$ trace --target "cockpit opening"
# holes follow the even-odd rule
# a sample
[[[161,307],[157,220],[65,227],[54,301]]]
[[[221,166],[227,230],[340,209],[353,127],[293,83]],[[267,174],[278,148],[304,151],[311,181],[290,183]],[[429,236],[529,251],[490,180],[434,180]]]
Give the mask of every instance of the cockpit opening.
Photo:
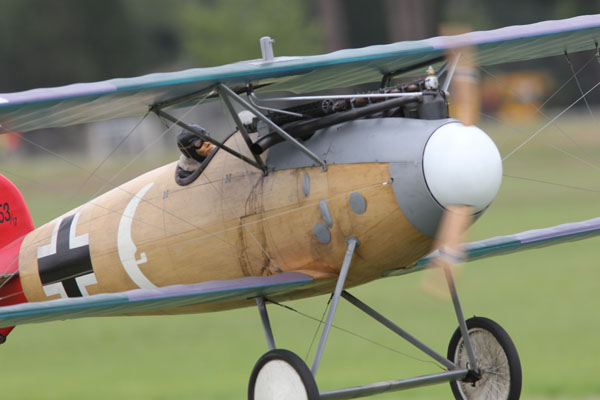
[[[178,184],[184,186],[190,184],[199,176],[215,153],[216,147],[208,141],[206,141],[193,132],[183,128],[177,136],[177,145],[181,153],[176,169],[175,179]],[[200,131],[205,135],[210,135],[205,129],[197,125],[190,125],[194,128]]]

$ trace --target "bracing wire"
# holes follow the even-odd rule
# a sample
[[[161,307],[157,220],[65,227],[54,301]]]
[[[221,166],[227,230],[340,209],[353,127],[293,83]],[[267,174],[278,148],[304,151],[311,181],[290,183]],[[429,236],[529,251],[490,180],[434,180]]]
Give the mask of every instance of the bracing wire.
[[[588,149],[576,141],[572,136],[568,134],[559,126],[554,122],[576,103],[583,99],[587,109],[594,122],[597,122],[587,99],[587,95],[599,85],[597,84],[585,93],[577,76],[589,65],[595,60],[600,60],[597,49],[595,54],[591,57],[580,67],[576,70],[567,53],[564,53],[571,71],[572,75],[555,90],[542,104],[537,107],[530,103],[527,103],[535,112],[550,121],[528,138],[510,153],[503,158],[503,161],[507,159],[550,125],[552,125],[577,148],[588,158],[598,162],[600,159],[589,153]],[[551,119],[542,111],[543,107],[572,81],[575,81],[581,96],[573,103],[567,107],[555,117]],[[589,188],[534,178],[504,174],[503,176],[508,178],[521,180],[587,192],[596,193],[600,191]],[[552,144],[545,143],[545,145],[567,156],[580,163],[596,170],[600,170],[599,166],[592,162]],[[512,126],[512,133],[503,139],[503,144],[516,133],[524,133]],[[500,78],[484,68],[480,67],[482,71],[499,81]],[[481,115],[497,122],[498,118],[482,113]]]
[[[593,61],[598,57],[594,55],[569,78],[544,101],[541,105],[537,106],[529,102],[525,102],[532,110],[532,114],[538,114],[547,120],[550,120],[550,117],[542,111],[546,104],[559,93],[578,75]],[[555,128],[572,143],[587,156],[592,159],[598,160],[598,158],[590,155],[586,148],[577,142],[572,136],[568,134],[559,126],[553,122],[551,125]],[[491,77],[499,81],[501,79],[496,75],[482,66],[478,67],[485,73]],[[508,88],[509,92],[516,94],[512,89]],[[510,138],[508,137],[503,141],[507,141]],[[486,115],[484,116],[491,117]]]
[[[545,146],[546,146],[571,158],[589,167],[600,171],[600,166],[599,166],[576,155],[553,144],[546,143]],[[519,134],[523,135],[527,133],[522,131],[511,125],[511,133],[507,135],[499,145],[500,146],[510,139],[514,134]],[[489,114],[481,113],[482,116],[495,122],[500,123],[500,119]]]
[[[283,272],[283,271],[276,262],[269,254],[268,252],[255,236],[247,226],[243,227],[246,233],[250,236],[261,251],[269,261],[269,265],[271,265],[272,264],[275,268],[277,273],[278,272]],[[267,267],[263,266],[262,270],[267,269]]]
[[[114,176],[107,180],[106,179],[104,185],[91,197],[95,197],[100,194],[104,190],[107,185],[111,185],[116,179],[119,176],[125,171],[129,169],[131,165],[132,165],[145,153],[171,131],[175,124],[174,124],[164,129],[162,133],[133,157],[129,162],[113,175]],[[178,122],[184,118],[206,101],[210,93],[202,98],[198,101],[191,107],[180,117],[178,117]],[[120,145],[124,142],[122,142],[118,145]]]
[[[337,330],[345,333],[384,349],[393,352],[402,356],[416,361],[434,365],[441,370],[446,370],[443,366],[433,360],[423,359],[378,342],[367,337],[332,323],[332,327]],[[317,336],[320,328],[323,323],[331,298],[330,296],[324,312],[320,319],[300,311],[290,306],[268,299],[266,301],[283,308],[296,313],[301,316],[316,322],[318,322],[318,326],[305,357],[304,360],[307,361]]]
[[[529,181],[554,186],[571,189],[588,192],[600,193],[600,190],[593,189],[589,188],[581,187],[554,182],[531,178],[511,175],[503,174],[503,176],[509,178]]]
[[[329,298],[324,309],[320,319],[315,318],[311,317],[310,318],[318,323],[314,333],[311,341],[308,347],[306,354],[304,358],[305,362],[308,362],[309,358],[311,352],[317,337],[325,318],[333,297],[333,292]],[[303,314],[290,307],[284,306],[283,307],[291,310],[303,315]],[[281,306],[283,305],[276,303]]]
[[[600,81],[591,88],[583,94],[576,100],[573,102],[562,111],[545,124],[514,149],[508,154],[502,158],[502,161],[505,161],[513,155],[524,146],[532,140],[549,126],[552,124],[569,110],[576,104],[590,93],[600,85]]]
[[[565,50],[565,56],[568,64],[572,73],[574,79],[581,95],[583,95],[583,89],[577,76],[577,74],[567,52]],[[588,101],[586,97],[583,98],[584,102],[587,109],[590,114],[591,118],[592,118],[596,124],[596,121],[595,116],[591,109]]]
[[[104,157],[101,161],[88,175],[88,176],[75,192],[74,197],[82,191],[92,177],[97,176],[97,174],[100,169],[116,152],[130,137],[146,119],[150,112],[148,111],[141,117],[137,121],[134,125],[129,131],[119,142],[112,150],[108,155]]]

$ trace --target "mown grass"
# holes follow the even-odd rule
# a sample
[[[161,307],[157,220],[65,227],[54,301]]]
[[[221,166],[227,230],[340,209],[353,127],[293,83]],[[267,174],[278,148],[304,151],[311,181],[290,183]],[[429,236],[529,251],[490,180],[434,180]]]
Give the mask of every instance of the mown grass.
[[[257,310],[245,309],[212,314],[179,316],[87,319],[18,327],[0,349],[1,397],[8,399],[245,399],[248,377],[255,361],[267,350]],[[523,399],[600,399],[599,361],[600,353],[600,296],[599,239],[589,240],[474,262],[463,267],[458,284],[465,313],[495,318],[510,333],[519,351],[523,368]],[[586,119],[576,116],[561,122],[580,145],[565,144],[561,133],[544,134],[505,161],[505,173],[589,189],[582,190],[506,177],[497,200],[470,232],[470,240],[596,217],[600,212],[599,189],[598,170],[547,146],[556,144],[594,164],[593,154],[600,154],[600,141],[594,135],[598,127]],[[335,324],[354,333],[333,329],[317,378],[321,390],[440,371],[415,350],[343,301]],[[382,279],[351,291],[443,354],[457,323],[450,304],[431,299],[420,291],[421,273],[396,278]],[[20,175],[30,177],[33,181],[12,177],[23,190],[38,225],[71,208],[99,187],[92,182],[82,191],[75,190],[86,174],[50,162],[19,164]],[[292,350],[305,357],[310,347],[309,364],[316,345],[311,345],[317,323],[289,310],[268,306],[278,346]],[[448,399],[452,396],[447,384],[381,396],[376,398]],[[513,128],[484,124],[506,155],[524,139],[519,132],[505,142],[506,132]],[[323,297],[289,303],[297,310],[320,319],[327,299]],[[395,351],[377,346],[354,335],[364,336]],[[524,132],[535,132],[536,126],[519,127]],[[61,188],[57,194],[51,187]]]

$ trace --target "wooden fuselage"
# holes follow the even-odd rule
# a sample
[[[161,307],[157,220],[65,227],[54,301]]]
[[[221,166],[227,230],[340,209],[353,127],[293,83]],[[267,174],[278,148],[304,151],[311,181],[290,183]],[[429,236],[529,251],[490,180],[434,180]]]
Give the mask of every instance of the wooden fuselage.
[[[219,149],[196,181],[186,186],[179,186],[174,180],[176,162],[149,172],[32,231],[23,242],[19,257],[19,274],[26,298],[29,302],[146,288],[274,274],[283,271],[299,271],[317,278],[310,288],[276,297],[281,300],[315,295],[331,291],[343,260],[347,237],[356,236],[360,241],[347,280],[348,286],[355,286],[381,277],[383,271],[409,265],[427,253],[431,247],[432,239],[418,231],[407,219],[399,206],[392,189],[389,163],[383,162],[329,165],[326,172],[319,167],[294,168],[269,172],[266,176],[259,170]],[[251,302],[205,305],[158,311],[153,313],[203,312],[243,306]],[[240,134],[236,133],[225,144],[251,157]],[[359,193],[367,206],[363,209],[351,204],[350,195]]]

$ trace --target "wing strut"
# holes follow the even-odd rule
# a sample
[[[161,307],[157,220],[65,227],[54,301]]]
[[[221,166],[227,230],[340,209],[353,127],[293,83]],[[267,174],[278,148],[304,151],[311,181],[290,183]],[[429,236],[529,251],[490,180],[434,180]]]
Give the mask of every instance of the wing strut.
[[[383,76],[380,84],[380,88],[383,89],[389,87],[395,77],[406,73],[414,71],[421,68],[425,68],[432,65],[442,61],[446,58],[445,54],[437,57],[430,59],[405,67],[386,73]]]
[[[223,94],[230,97],[242,106],[251,112],[258,118],[271,128],[283,138],[291,143],[295,147],[317,163],[321,165],[323,171],[327,170],[326,163],[310,150],[303,145],[284,130],[264,115],[255,107],[246,101],[228,87],[222,84],[218,84],[218,89],[224,99]]]
[[[341,297],[345,282],[355,249],[360,244],[357,238],[353,236],[347,239],[347,243],[348,245],[345,256],[335,289],[332,296],[331,305],[323,330],[316,354],[314,358],[311,370],[313,375],[316,375],[327,339],[329,334],[340,297]]]
[[[250,138],[246,128],[241,121],[230,100],[228,96],[228,92],[223,89],[224,85],[219,85],[217,88],[219,94],[223,100],[230,113],[236,124],[254,158],[256,162],[265,173],[268,171],[263,161],[258,153],[254,149],[252,145],[252,141]]]
[[[250,159],[249,158],[234,150],[205,134],[200,130],[193,127],[185,123],[179,119],[167,113],[159,108],[152,108],[151,110],[159,116],[164,118],[181,127],[193,133],[200,138],[211,143],[217,147],[250,164],[259,169],[264,170],[264,164],[260,165],[255,161]]]
[[[267,311],[265,303],[265,298],[261,296],[256,298],[256,302],[258,307],[266,338],[269,350],[273,350],[276,349],[275,341]]]
[[[171,106],[175,105],[180,101],[185,101],[190,99],[187,97],[158,105],[151,108],[151,111],[158,115],[187,130],[192,132],[200,138],[211,143],[217,147],[261,170],[266,174],[268,170],[267,167],[257,151],[245,127],[234,108],[231,100],[233,100],[256,116],[272,129],[280,136],[321,166],[323,171],[327,170],[326,163],[313,152],[263,114],[258,108],[246,101],[224,84],[217,84],[216,90],[224,102],[239,130],[245,142],[253,156],[254,160],[247,157],[214,139],[163,110],[164,106]]]

